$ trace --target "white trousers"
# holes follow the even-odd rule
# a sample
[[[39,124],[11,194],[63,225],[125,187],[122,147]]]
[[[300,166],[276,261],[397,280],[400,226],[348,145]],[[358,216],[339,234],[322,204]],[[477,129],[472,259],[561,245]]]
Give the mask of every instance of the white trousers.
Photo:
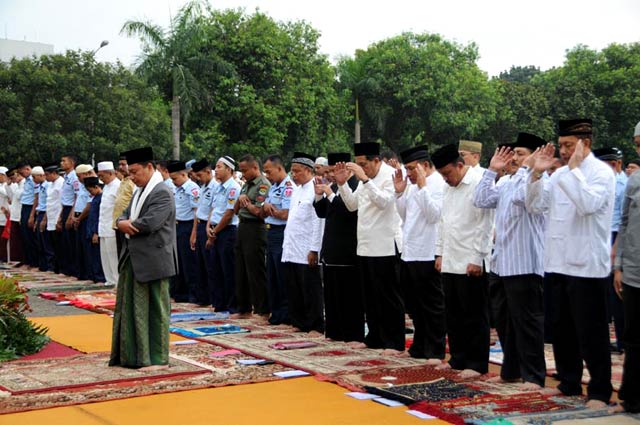
[[[118,259],[116,237],[100,237],[100,250],[102,267],[108,285],[117,285],[119,275],[118,272]]]

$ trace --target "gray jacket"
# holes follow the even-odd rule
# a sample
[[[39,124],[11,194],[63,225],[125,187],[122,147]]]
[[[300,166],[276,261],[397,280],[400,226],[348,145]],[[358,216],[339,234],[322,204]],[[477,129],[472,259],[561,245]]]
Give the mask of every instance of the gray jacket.
[[[131,223],[141,232],[126,239],[125,247],[129,250],[135,281],[146,282],[171,277],[177,275],[178,271],[177,265],[175,204],[172,192],[165,184],[157,184],[147,197],[136,220]],[[129,219],[131,204],[130,204],[117,221]],[[124,259],[125,249],[121,250],[120,260]]]

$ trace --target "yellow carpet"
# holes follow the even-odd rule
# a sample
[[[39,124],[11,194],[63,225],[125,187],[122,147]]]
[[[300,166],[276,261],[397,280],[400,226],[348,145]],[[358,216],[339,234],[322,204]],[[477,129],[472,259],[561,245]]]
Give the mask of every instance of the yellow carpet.
[[[289,424],[320,425],[335,424],[350,425],[363,424],[416,425],[424,422],[406,413],[406,407],[386,407],[372,401],[359,401],[344,395],[345,389],[329,383],[321,382],[309,377],[274,382],[173,393],[37,411],[0,416],[0,424],[45,424],[49,425],[100,424],[136,425],[149,424],[172,424],[207,425],[216,424],[239,425],[276,425]],[[431,420],[425,423],[431,425],[447,424],[438,420]]]
[[[33,323],[49,327],[48,335],[51,339],[68,346],[83,352],[99,352],[110,351],[111,347],[112,318],[103,314],[93,314],[89,315],[38,317],[29,318]],[[184,338],[171,334],[171,341],[183,340]]]

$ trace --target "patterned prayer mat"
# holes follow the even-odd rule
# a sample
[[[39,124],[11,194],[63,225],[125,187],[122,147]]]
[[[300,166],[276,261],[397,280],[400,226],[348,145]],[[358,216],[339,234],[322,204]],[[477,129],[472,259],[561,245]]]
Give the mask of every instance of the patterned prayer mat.
[[[169,330],[173,333],[190,338],[201,338],[205,336],[240,333],[250,332],[236,325],[228,324],[205,326],[198,324],[196,326],[185,328],[171,326]]]
[[[513,417],[536,416],[551,413],[564,412],[568,414],[578,414],[587,410],[584,406],[584,399],[577,397],[554,397],[542,395],[536,391],[505,396],[504,395],[486,394],[478,395],[472,398],[460,398],[436,402],[422,401],[411,405],[409,408],[450,421],[453,417],[457,417],[468,423],[480,423],[502,419],[507,423],[511,422]]]
[[[486,393],[474,389],[466,385],[443,378],[432,382],[378,388],[367,386],[363,388],[369,393],[379,395],[385,398],[395,400],[408,405],[421,401],[436,402],[460,398],[463,397],[472,399]]]
[[[193,312],[176,312],[171,314],[170,319],[170,323],[188,322],[192,322],[208,320],[225,320],[229,318],[229,312],[220,312],[198,311]]]
[[[510,416],[504,419],[504,424],[521,425],[620,425],[636,425],[640,424],[640,415],[636,414],[617,414],[613,415],[609,414],[607,409],[595,410],[583,409],[581,410],[573,410],[554,412],[548,412],[515,416]],[[481,424],[486,424],[486,421],[474,421],[470,423]]]
[[[108,367],[109,353],[90,353],[74,357],[56,358],[37,360],[18,360],[0,365],[0,389],[16,394],[52,391],[58,389],[78,387],[111,383],[128,380],[137,380],[189,374],[205,373],[203,369],[179,360],[172,361],[169,369],[151,372],[142,372],[137,370],[117,367]]]
[[[33,392],[11,395],[0,395],[0,414],[104,401],[172,392],[278,380],[284,379],[273,375],[276,372],[289,371],[293,369],[274,363],[259,365],[238,365],[238,359],[256,359],[243,353],[206,343],[184,345],[171,345],[171,364],[183,363],[203,371],[203,373],[174,376],[150,376],[146,378],[116,382],[96,384],[89,386],[58,389],[45,392]],[[103,367],[105,369],[120,369]],[[0,376],[4,376],[3,370]]]
[[[381,356],[380,350],[364,349],[352,349],[346,343],[326,340],[322,335],[313,336],[307,333],[299,332],[293,332],[290,327],[282,326],[271,326],[259,319],[232,319],[220,323],[230,323],[250,331],[250,333],[207,336],[198,339],[208,341],[268,359],[316,374],[327,374],[385,367],[417,366],[426,364],[424,360],[407,357],[399,357]],[[294,349],[281,349],[286,346],[280,343],[285,343],[290,347],[302,347]]]
[[[20,286],[28,289],[33,292],[53,291],[93,289],[104,289],[103,285],[97,284],[91,281],[86,281],[76,280],[70,277],[55,274],[51,272],[29,271],[12,266],[2,272],[9,276],[18,280]]]
[[[623,357],[619,354],[615,353],[611,353],[612,371],[612,385],[615,391],[618,391],[621,385],[623,369]],[[545,344],[545,360],[547,369],[546,376],[551,376],[556,373],[555,360],[552,345],[550,344]],[[498,343],[490,348],[490,357],[489,359],[491,363],[502,365],[504,356],[501,348]],[[585,364],[584,366],[582,382],[583,384],[587,384],[590,380],[590,376]]]

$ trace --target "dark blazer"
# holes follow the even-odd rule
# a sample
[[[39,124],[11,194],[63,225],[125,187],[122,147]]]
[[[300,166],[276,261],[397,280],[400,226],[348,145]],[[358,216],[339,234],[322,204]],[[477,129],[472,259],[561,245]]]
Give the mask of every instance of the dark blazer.
[[[357,211],[351,212],[347,209],[341,197],[336,195],[331,203],[330,201],[325,197],[313,204],[317,217],[325,219],[325,227],[320,258],[326,265],[355,265],[357,257]],[[346,182],[354,192],[358,184],[358,180],[353,176]],[[338,193],[338,187],[334,183],[331,187],[334,193]]]
[[[136,220],[131,223],[141,232],[126,240],[125,248],[129,251],[135,279],[140,282],[145,282],[172,277],[178,273],[177,262],[176,237],[176,219],[175,204],[172,192],[167,185],[161,183],[156,185],[146,199]],[[118,220],[128,220],[130,215],[131,203]],[[125,250],[124,248],[121,253],[121,260]]]

